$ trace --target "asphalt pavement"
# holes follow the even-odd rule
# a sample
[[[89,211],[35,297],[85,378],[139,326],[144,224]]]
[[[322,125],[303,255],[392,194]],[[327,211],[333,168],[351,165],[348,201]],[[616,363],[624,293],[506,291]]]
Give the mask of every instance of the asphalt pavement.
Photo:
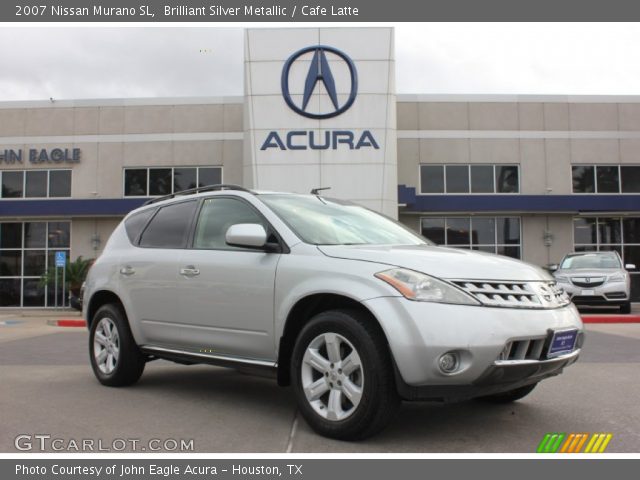
[[[196,452],[310,452],[389,452],[416,453],[465,452],[496,453],[533,453],[546,432],[613,433],[607,452],[640,452],[640,324],[607,324],[587,325],[587,336],[581,359],[561,375],[544,381],[525,399],[509,405],[492,405],[473,401],[444,405],[436,403],[405,403],[391,426],[374,438],[359,442],[343,442],[326,439],[314,433],[298,415],[291,389],[278,387],[273,380],[244,375],[233,370],[206,366],[183,366],[160,360],[149,363],[141,380],[130,388],[110,388],[101,386],[95,379],[89,366],[87,348],[88,336],[85,328],[66,328],[47,325],[47,320],[55,317],[74,318],[69,312],[0,313],[0,452],[18,452],[15,441],[24,449],[30,442],[33,452],[41,451],[36,435],[51,436],[44,451],[53,451],[50,440],[58,439],[56,446],[73,453],[73,445],[89,440],[108,448],[142,451],[154,438],[156,447],[169,439],[167,450],[182,439]]]

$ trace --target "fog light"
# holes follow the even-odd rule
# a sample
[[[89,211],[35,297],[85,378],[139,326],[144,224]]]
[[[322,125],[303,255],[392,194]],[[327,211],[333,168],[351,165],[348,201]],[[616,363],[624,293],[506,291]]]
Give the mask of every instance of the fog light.
[[[458,354],[450,352],[442,355],[439,359],[438,364],[441,371],[448,374],[454,372],[458,367],[459,363]]]

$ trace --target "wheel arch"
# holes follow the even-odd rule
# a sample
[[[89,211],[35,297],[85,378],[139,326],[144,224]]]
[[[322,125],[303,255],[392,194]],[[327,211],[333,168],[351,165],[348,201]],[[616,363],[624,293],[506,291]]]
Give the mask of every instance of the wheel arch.
[[[99,308],[107,304],[115,304],[122,312],[126,319],[127,318],[124,306],[121,300],[117,294],[110,290],[99,290],[92,295],[87,308],[87,328],[90,329],[95,315]]]
[[[325,311],[339,309],[355,310],[363,314],[380,332],[383,336],[389,349],[388,339],[382,327],[375,316],[363,303],[344,295],[333,293],[314,293],[298,300],[288,313],[279,343],[277,367],[277,381],[280,386],[290,386],[290,362],[296,338],[307,323],[317,314]]]

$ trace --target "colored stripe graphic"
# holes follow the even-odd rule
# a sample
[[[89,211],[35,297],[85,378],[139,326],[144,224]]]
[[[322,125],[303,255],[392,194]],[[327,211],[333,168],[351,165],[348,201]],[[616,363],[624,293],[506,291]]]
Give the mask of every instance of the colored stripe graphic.
[[[553,432],[546,433],[535,451],[538,453],[582,453],[604,453],[613,436],[611,433],[596,433],[592,434],[588,433],[564,433]],[[586,449],[582,450],[586,442]]]
[[[566,433],[547,433],[543,439],[540,443],[537,449],[537,453],[554,453],[557,451],[566,435]]]

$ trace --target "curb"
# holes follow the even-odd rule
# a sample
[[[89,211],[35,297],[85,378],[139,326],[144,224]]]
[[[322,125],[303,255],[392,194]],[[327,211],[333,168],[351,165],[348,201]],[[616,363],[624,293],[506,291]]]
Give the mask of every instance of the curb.
[[[588,324],[598,324],[621,323],[640,323],[640,315],[586,315],[582,316],[583,323]]]
[[[61,327],[86,327],[86,322],[82,319],[62,319],[58,320],[48,320],[47,323],[49,325]]]

